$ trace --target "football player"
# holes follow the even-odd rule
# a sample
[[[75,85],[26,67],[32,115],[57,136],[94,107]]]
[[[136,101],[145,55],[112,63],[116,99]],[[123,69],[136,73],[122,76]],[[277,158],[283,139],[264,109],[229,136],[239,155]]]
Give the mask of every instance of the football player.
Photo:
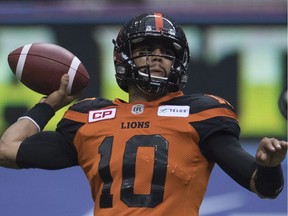
[[[27,168],[60,169],[73,166],[81,166],[89,181],[93,198],[95,202],[94,215],[135,215],[139,216],[158,215],[197,215],[206,190],[209,178],[215,162],[230,176],[242,186],[263,198],[276,198],[283,188],[283,176],[281,164],[287,153],[287,142],[271,138],[263,138],[254,157],[243,150],[239,142],[240,128],[232,106],[225,100],[214,95],[202,94],[184,95],[181,91],[187,81],[187,69],[189,62],[189,49],[185,34],[180,26],[170,18],[160,13],[146,13],[131,19],[120,31],[114,43],[114,60],[117,84],[130,95],[128,103],[120,99],[110,100],[102,98],[89,98],[74,104],[69,108],[60,121],[55,131],[41,131],[57,110],[73,101],[77,96],[67,94],[65,90],[70,77],[63,75],[59,90],[44,98],[16,122],[5,131],[0,142],[0,166],[14,168]]]

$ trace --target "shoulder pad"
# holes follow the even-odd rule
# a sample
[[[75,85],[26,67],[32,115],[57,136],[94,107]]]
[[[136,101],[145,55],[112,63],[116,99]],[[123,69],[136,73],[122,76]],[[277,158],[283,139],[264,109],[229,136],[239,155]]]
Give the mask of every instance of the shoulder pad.
[[[69,110],[78,111],[76,112],[86,113],[91,110],[94,110],[109,106],[114,105],[115,105],[111,100],[105,99],[100,97],[98,98],[88,98],[80,101],[72,105],[69,109]]]
[[[224,108],[232,110],[234,113],[234,109],[233,107],[229,102],[222,98],[218,96],[206,94],[199,93],[199,94],[186,95],[174,98],[172,100],[165,102],[165,104],[176,105],[186,105],[190,106],[190,113],[194,113],[203,111],[208,109],[215,108]]]

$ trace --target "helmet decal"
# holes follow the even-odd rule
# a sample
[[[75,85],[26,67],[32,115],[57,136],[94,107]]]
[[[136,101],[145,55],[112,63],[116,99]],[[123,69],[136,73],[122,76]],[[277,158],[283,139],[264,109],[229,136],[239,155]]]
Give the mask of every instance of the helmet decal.
[[[155,23],[156,31],[162,31],[163,27],[163,18],[161,13],[155,13]]]

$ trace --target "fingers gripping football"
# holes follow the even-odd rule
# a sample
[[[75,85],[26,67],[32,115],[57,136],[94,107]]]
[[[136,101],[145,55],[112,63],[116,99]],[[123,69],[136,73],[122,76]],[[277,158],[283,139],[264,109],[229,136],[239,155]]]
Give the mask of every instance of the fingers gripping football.
[[[68,74],[64,74],[61,79],[61,83],[60,88],[56,91],[55,91],[46,97],[44,97],[39,101],[43,103],[44,102],[48,104],[56,111],[60,109],[69,104],[79,96],[79,94],[75,94],[71,95],[67,94],[67,86],[69,82],[69,76]]]

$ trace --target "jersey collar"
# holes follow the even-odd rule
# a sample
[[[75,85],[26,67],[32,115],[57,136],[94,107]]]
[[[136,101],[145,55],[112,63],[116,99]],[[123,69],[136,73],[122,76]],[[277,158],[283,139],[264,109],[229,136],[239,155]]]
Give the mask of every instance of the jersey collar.
[[[117,98],[114,101],[114,103],[118,105],[129,104],[142,104],[148,106],[153,106],[161,104],[161,103],[172,99],[173,98],[181,96],[183,96],[183,92],[182,91],[178,91],[176,92],[172,92],[156,100],[149,102],[142,102],[128,103],[125,101],[121,99]]]

